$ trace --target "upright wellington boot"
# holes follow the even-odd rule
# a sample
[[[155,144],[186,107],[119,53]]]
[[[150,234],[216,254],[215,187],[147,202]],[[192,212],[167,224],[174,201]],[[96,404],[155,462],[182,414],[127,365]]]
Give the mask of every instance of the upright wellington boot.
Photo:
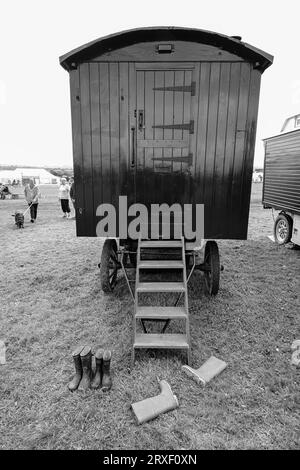
[[[72,353],[73,358],[75,367],[75,374],[73,378],[69,384],[68,385],[69,390],[73,392],[77,389],[82,377],[82,373],[83,373],[81,361],[80,354],[84,347],[82,346],[78,346]]]
[[[81,352],[80,355],[82,366],[83,371],[82,376],[78,389],[81,390],[86,390],[90,388],[91,381],[92,367],[92,358],[91,349],[89,346],[85,346]]]
[[[93,389],[97,389],[101,386],[102,382],[103,370],[102,372],[103,366],[103,353],[104,353],[103,349],[97,349],[95,354],[95,358],[96,368],[94,377],[91,383],[91,388]]]
[[[107,350],[105,350],[103,354],[103,365],[102,369],[103,373],[102,380],[102,387],[101,387],[103,391],[107,391],[111,388],[112,384],[112,380],[110,374],[110,373],[111,351]]]

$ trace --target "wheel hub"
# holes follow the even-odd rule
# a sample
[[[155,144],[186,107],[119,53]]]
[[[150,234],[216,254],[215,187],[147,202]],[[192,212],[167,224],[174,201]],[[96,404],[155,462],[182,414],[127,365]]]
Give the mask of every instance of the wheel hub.
[[[281,220],[278,224],[278,228],[277,232],[280,239],[283,240],[286,238],[288,232],[288,228],[285,222],[286,221]]]

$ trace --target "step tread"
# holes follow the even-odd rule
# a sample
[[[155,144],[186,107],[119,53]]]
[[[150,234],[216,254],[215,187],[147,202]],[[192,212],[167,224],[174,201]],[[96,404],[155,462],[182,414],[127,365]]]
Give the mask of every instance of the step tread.
[[[138,284],[136,288],[137,292],[185,292],[185,287],[184,283],[180,282],[143,282]]]
[[[150,349],[148,348],[167,349],[188,349],[189,345],[185,334],[141,334],[136,335],[133,347],[136,348],[143,348]]]
[[[138,265],[139,269],[181,269],[184,267],[184,263],[180,260],[141,260]]]
[[[143,240],[145,241],[140,241],[140,247],[143,248],[182,248],[182,241],[180,240]]]
[[[171,307],[149,306],[139,306],[136,313],[135,317],[143,319],[186,319],[187,315],[186,311],[184,307]]]

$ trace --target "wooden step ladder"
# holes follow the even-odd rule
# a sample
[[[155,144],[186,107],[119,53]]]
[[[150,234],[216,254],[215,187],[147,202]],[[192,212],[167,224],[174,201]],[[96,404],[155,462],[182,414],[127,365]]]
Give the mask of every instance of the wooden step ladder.
[[[189,322],[188,299],[184,238],[180,240],[174,240],[170,241],[162,240],[139,240],[137,251],[136,281],[135,288],[135,298],[133,322],[133,329],[134,335],[132,353],[132,368],[134,365],[136,349],[164,349],[185,350],[187,354],[187,365],[190,361],[190,343]],[[184,306],[177,306],[179,298],[178,297],[175,306],[144,306],[140,305],[140,294],[145,293],[162,293],[160,292],[173,293],[178,293],[179,297],[184,296]],[[145,328],[143,322],[147,320],[168,322],[171,320],[184,320],[185,324],[185,332],[181,334],[154,334],[145,332]],[[140,282],[140,270],[150,270],[155,271],[159,271],[176,269],[182,271],[182,282]],[[155,257],[159,258],[159,254],[156,250],[164,248],[167,249],[163,259],[141,259],[141,254],[146,255],[150,251],[153,258],[153,251]],[[170,259],[165,259],[169,250],[173,248],[178,250],[181,255],[181,259],[176,260]],[[141,320],[144,329],[144,333],[137,333],[137,320]]]

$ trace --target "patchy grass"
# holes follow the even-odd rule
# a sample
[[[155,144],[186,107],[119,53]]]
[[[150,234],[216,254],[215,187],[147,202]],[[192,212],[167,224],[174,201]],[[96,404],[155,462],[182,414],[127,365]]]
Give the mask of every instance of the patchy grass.
[[[299,272],[300,252],[277,246],[268,240],[273,224],[271,212],[261,209],[261,184],[254,184],[253,189],[248,242],[222,241],[219,245],[225,270],[222,274],[220,292],[216,298],[206,298],[200,272],[194,275],[190,288],[192,365],[198,367],[212,354],[228,362],[228,368],[203,389],[181,373],[182,356],[170,352],[138,353],[135,367],[130,373],[131,329],[132,302],[121,274],[114,296],[106,296],[101,292],[97,264],[100,258],[102,239],[75,238],[75,221],[62,219],[57,199],[56,188],[41,188],[45,198],[40,201],[37,224],[30,224],[27,216],[24,230],[16,230],[11,213],[26,206],[23,199],[0,201],[0,225],[2,270],[0,287],[1,309],[1,335],[7,345],[7,364],[0,367],[0,449],[202,449],[299,449],[299,370],[290,365],[290,345],[294,339],[299,339]],[[98,345],[112,349],[113,389],[108,393],[94,391],[69,393],[66,386],[73,373],[71,351],[79,343]],[[180,408],[141,426],[136,426],[129,404],[159,393],[156,376],[167,380],[179,399]]]

